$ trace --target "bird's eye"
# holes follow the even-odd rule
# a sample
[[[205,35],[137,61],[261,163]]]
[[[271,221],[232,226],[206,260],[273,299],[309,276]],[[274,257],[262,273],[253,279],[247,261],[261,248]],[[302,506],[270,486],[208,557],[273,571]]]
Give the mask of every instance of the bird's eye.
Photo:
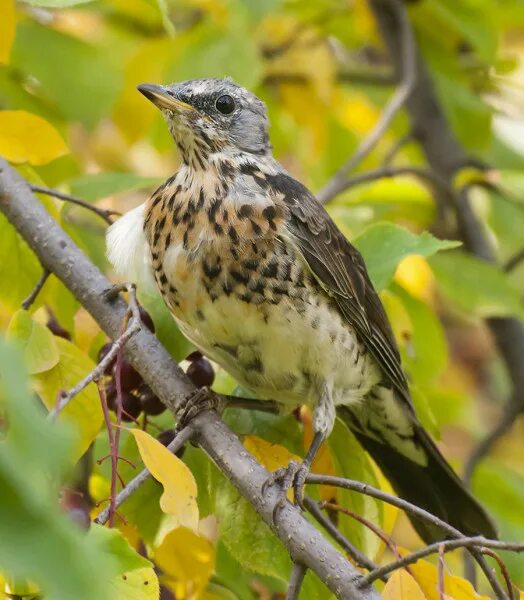
[[[233,99],[230,95],[221,95],[216,101],[215,105],[218,111],[223,114],[226,115],[230,114],[234,111],[235,107],[235,103]]]

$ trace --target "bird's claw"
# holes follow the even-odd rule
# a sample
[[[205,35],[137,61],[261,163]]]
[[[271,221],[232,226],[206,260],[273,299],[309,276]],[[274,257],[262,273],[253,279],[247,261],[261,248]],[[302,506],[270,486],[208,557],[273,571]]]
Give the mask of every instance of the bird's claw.
[[[196,390],[184,398],[181,402],[177,410],[176,416],[177,420],[177,430],[179,431],[188,425],[190,421],[202,412],[219,408],[221,404],[220,398],[212,391],[207,386]]]
[[[306,478],[309,471],[309,466],[306,462],[299,463],[291,460],[287,467],[283,467],[278,469],[271,474],[264,483],[261,490],[263,495],[267,492],[268,488],[274,485],[278,485],[282,493],[281,497],[277,502],[273,511],[273,522],[275,522],[278,512],[286,503],[288,490],[293,488],[294,498],[294,504],[299,506],[302,510],[306,510],[303,503],[304,495],[304,487]]]

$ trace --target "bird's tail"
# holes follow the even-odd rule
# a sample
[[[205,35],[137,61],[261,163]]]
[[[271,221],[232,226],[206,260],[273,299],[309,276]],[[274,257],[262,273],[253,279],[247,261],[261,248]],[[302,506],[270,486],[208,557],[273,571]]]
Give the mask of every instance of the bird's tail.
[[[338,407],[337,411],[339,415],[352,431],[360,443],[375,461],[400,497],[426,510],[457,529],[467,536],[481,535],[493,539],[498,536],[493,522],[485,510],[466,488],[463,483],[444,458],[431,438],[419,423],[415,423],[413,443],[426,455],[426,464],[423,466],[412,460],[389,443],[375,439],[363,433],[362,428],[358,427],[353,412],[348,407]],[[436,526],[408,514],[414,527],[425,543],[432,543],[444,539],[447,535]]]

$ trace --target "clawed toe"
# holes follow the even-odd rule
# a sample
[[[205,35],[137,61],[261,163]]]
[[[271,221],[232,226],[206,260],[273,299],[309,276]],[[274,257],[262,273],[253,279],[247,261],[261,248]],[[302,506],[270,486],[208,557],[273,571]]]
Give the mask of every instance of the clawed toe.
[[[273,522],[275,522],[278,512],[286,503],[288,490],[293,488],[294,496],[294,503],[304,510],[303,500],[304,496],[304,488],[306,477],[309,471],[309,465],[303,462],[290,461],[288,467],[279,468],[271,474],[264,483],[261,490],[263,495],[267,492],[268,488],[277,485],[279,485],[282,496],[277,502],[273,511]]]
[[[220,404],[220,399],[216,394],[207,388],[201,388],[184,398],[178,408],[176,416],[177,418],[177,430],[181,430],[189,424],[192,419],[202,412],[218,408]]]

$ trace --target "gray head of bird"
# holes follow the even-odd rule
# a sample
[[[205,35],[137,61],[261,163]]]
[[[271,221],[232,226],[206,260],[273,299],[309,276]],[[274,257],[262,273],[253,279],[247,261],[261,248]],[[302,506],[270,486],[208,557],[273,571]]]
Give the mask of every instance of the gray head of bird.
[[[161,110],[168,124],[169,129],[185,161],[191,153],[196,151],[201,158],[205,159],[210,153],[219,152],[231,153],[240,152],[262,155],[269,153],[268,122],[265,105],[260,99],[246,89],[239,86],[229,78],[221,79],[208,78],[191,80],[167,85],[141,84],[137,89]]]

